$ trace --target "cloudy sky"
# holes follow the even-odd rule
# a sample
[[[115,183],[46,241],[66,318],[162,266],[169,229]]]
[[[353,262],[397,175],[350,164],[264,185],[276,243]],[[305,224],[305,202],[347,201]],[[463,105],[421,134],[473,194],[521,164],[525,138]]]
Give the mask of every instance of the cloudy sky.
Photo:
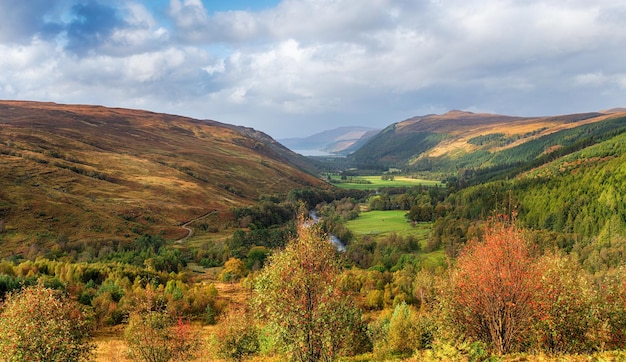
[[[527,116],[584,112],[626,106],[626,2],[620,0],[169,0],[0,0],[0,98],[89,104],[146,109],[253,127],[277,138],[304,136],[345,125],[382,127],[410,117],[456,109]]]

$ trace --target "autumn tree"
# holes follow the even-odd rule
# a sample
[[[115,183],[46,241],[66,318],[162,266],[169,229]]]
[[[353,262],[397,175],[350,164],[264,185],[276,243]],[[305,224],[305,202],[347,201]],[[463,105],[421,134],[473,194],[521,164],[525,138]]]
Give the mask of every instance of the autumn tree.
[[[257,353],[260,347],[259,346],[258,332],[255,323],[251,322],[252,318],[249,312],[241,308],[233,308],[226,313],[222,321],[217,327],[215,337],[217,345],[216,351],[219,356],[230,360],[241,361],[246,357]]]
[[[130,315],[127,327],[124,332],[124,338],[128,346],[128,357],[134,361],[157,362],[184,361],[193,359],[200,345],[200,340],[198,335],[189,324],[167,312],[164,307],[154,302],[156,296],[151,290],[147,290],[145,297],[137,302],[137,308]]]
[[[89,359],[95,346],[90,339],[91,326],[86,314],[80,309],[79,305],[57,291],[46,288],[41,284],[24,289],[20,292],[8,295],[0,314],[0,354],[5,361],[77,361]]]
[[[236,258],[230,258],[225,264],[223,269],[219,276],[220,280],[227,282],[230,281],[236,281],[244,277],[247,273],[246,267],[244,263],[240,260]]]
[[[574,353],[589,352],[594,349],[594,338],[590,338],[590,332],[601,329],[598,320],[597,309],[594,305],[596,294],[591,284],[584,274],[579,264],[572,258],[555,254],[547,254],[540,259],[537,268],[541,273],[539,280],[539,290],[535,302],[536,314],[532,328],[536,348],[542,350],[553,353]]]
[[[253,302],[260,317],[268,323],[270,328],[276,335],[278,341],[295,361],[331,361],[341,355],[350,353],[363,341],[365,329],[361,319],[361,314],[347,295],[338,288],[340,269],[334,248],[323,234],[314,226],[309,226],[300,220],[297,237],[289,242],[284,251],[272,255],[255,283],[256,295]]]
[[[486,343],[500,355],[511,351],[522,338],[529,335],[531,323],[534,313],[533,304],[537,288],[538,272],[535,267],[532,250],[522,232],[511,224],[500,222],[493,222],[485,228],[484,241],[473,240],[468,243],[457,260],[457,264],[451,276],[451,293],[449,301],[454,322],[461,330],[466,335]]]
[[[379,359],[384,359],[393,355],[397,356],[402,355],[406,356],[411,355],[414,351],[425,347],[430,341],[430,331],[426,328],[425,323],[421,323],[420,318],[425,322],[430,322],[426,317],[420,316],[405,303],[401,303],[396,306],[391,314],[389,310],[385,312],[368,326],[368,333],[372,341],[374,349],[374,355]]]

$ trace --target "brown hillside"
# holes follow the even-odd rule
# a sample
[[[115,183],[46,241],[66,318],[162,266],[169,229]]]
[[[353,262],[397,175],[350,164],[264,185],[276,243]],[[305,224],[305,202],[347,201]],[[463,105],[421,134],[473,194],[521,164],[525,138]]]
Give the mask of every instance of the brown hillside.
[[[233,207],[248,204],[263,194],[285,192],[292,188],[323,184],[317,178],[301,170],[307,163],[261,132],[214,122],[136,110],[104,108],[99,106],[65,105],[32,102],[0,101],[0,229],[1,251],[19,245],[34,245],[60,239],[97,241],[115,238],[132,238],[145,233],[162,233],[170,239],[184,236],[186,232],[177,225],[213,210],[226,211]]]

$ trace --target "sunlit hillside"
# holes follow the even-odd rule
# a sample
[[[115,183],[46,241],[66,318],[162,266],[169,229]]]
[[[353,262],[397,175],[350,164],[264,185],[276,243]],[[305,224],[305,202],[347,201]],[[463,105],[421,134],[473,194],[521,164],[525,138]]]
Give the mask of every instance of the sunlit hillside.
[[[618,109],[609,111],[544,117],[516,117],[492,114],[481,114],[459,111],[451,111],[442,115],[430,115],[416,117],[390,125],[348,158],[352,166],[382,170],[391,167],[421,171],[436,171],[452,174],[462,168],[471,168],[475,169],[507,167],[533,161],[538,155],[550,153],[584,139],[589,136],[594,137],[623,126],[624,122],[613,120],[622,118],[626,114]],[[511,154],[522,155],[524,159],[509,157]],[[604,124],[622,122],[618,125],[612,124],[605,128]],[[533,152],[527,152],[532,147]]]
[[[133,239],[144,234],[161,234],[170,239],[186,236],[187,231],[178,226],[182,223],[212,211],[228,212],[231,207],[247,205],[257,200],[260,195],[286,191],[295,187],[322,184],[296,164],[306,168],[307,160],[291,152],[267,136],[255,130],[227,125],[216,122],[136,110],[29,102],[1,101],[0,109],[0,218],[4,232],[2,247],[5,251],[15,248],[61,240],[101,240],[113,238]]]

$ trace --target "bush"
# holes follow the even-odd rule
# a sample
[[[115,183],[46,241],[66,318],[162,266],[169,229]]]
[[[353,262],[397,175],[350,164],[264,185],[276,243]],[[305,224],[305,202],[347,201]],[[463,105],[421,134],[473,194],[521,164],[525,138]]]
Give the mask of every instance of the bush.
[[[81,309],[79,305],[56,291],[46,288],[41,283],[8,296],[0,316],[0,354],[8,361],[77,361],[91,358],[94,347],[90,337],[91,325],[87,316]]]
[[[422,315],[419,315],[404,302],[397,305],[394,309],[392,314],[383,314],[380,318],[369,324],[368,329],[368,333],[374,346],[374,355],[380,358],[385,358],[391,355],[402,355],[407,356],[418,350],[430,347],[432,340],[432,321]]]
[[[179,361],[184,361],[191,360],[195,357],[195,353],[199,347],[199,338],[197,334],[191,330],[190,326],[179,318],[177,319],[172,318],[166,311],[148,311],[136,312],[131,314],[128,325],[125,330],[124,337],[128,345],[128,357],[134,361],[158,362]]]
[[[253,317],[241,309],[235,309],[228,312],[223,320],[219,325],[215,336],[217,344],[217,352],[219,356],[228,359],[239,361],[243,360],[247,356],[252,355],[258,352],[260,347],[259,342],[257,327],[251,321]]]
[[[596,297],[593,289],[579,265],[570,258],[557,255],[546,255],[540,261],[538,267],[541,271],[540,287],[535,303],[537,311],[533,326],[536,348],[540,350],[552,353],[572,353],[593,352],[595,341],[590,337],[590,332],[600,329],[597,310],[594,304]]]

